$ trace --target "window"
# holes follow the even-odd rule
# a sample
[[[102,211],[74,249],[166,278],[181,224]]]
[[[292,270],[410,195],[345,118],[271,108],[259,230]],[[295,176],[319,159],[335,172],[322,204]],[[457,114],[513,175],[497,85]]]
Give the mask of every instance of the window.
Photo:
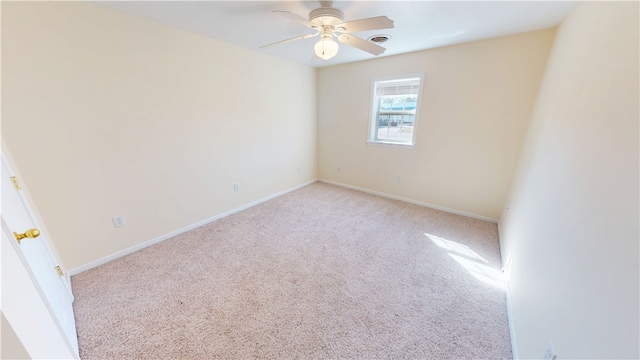
[[[371,112],[369,142],[386,144],[409,145],[415,145],[415,133],[417,117],[417,109],[420,102],[420,92],[423,79],[423,74],[373,80],[372,107]]]

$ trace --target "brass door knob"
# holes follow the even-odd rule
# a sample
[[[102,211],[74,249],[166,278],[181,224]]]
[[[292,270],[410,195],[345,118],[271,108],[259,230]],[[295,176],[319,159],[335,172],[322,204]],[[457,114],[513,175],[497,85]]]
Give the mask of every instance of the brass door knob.
[[[32,239],[37,237],[40,235],[40,231],[36,229],[30,229],[25,232],[26,233],[19,234],[15,232],[13,232],[14,236],[20,245],[21,240],[25,238],[30,238]]]

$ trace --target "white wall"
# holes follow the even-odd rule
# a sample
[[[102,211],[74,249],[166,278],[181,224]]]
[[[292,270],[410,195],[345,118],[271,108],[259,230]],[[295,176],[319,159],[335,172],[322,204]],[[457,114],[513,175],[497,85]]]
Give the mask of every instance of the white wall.
[[[31,358],[13,329],[2,313],[0,316],[0,358],[7,360],[12,359],[17,359],[26,360]]]
[[[316,76],[315,69],[282,60],[89,4],[78,2],[2,2],[2,136],[66,267],[74,268],[313,179],[317,177]],[[111,219],[114,215],[123,215],[128,225],[115,229]],[[233,192],[233,182],[240,183],[240,192]]]
[[[501,239],[503,254],[512,254],[512,268],[509,286],[516,342],[520,358],[541,358],[550,340],[560,359],[593,358],[639,358],[639,173],[639,76],[638,2],[586,2],[577,6],[559,27],[530,126],[516,176],[510,192],[511,208],[501,217]]]
[[[505,37],[318,69],[319,173],[320,178],[494,219],[498,218],[503,207],[554,35],[554,30],[550,29]],[[384,147],[367,144],[371,88],[373,78],[425,72],[424,90],[419,110],[415,148]],[[401,185],[395,181],[398,175],[404,177]]]

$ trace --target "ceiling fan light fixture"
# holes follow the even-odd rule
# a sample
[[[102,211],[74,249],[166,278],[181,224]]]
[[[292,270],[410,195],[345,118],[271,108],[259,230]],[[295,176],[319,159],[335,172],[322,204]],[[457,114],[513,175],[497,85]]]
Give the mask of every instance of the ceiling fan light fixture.
[[[386,16],[380,16],[349,21],[345,22],[343,11],[332,7],[333,1],[320,1],[321,7],[313,10],[309,13],[308,20],[296,14],[287,11],[275,10],[274,12],[285,16],[307,27],[315,30],[315,34],[307,34],[265,45],[260,47],[261,49],[271,46],[309,38],[320,35],[320,40],[314,45],[314,55],[327,61],[337,55],[339,48],[338,44],[333,37],[336,37],[337,41],[347,46],[361,50],[376,56],[384,53],[385,48],[377,44],[385,41],[389,37],[376,36],[374,40],[369,39],[369,41],[352,34],[353,33],[383,29],[387,29],[394,28],[394,22]]]
[[[314,45],[315,54],[319,57],[325,60],[328,60],[334,57],[338,52],[338,44],[329,37],[324,37]]]

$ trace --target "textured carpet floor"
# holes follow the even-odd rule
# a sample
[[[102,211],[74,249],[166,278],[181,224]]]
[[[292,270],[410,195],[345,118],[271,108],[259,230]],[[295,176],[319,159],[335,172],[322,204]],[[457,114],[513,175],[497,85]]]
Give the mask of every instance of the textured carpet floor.
[[[500,262],[496,225],[481,221],[321,183],[314,184],[157,244],[73,277],[74,303],[81,358],[88,359],[333,358],[373,359],[428,358],[475,358],[494,359],[511,357],[504,291],[500,284]]]

